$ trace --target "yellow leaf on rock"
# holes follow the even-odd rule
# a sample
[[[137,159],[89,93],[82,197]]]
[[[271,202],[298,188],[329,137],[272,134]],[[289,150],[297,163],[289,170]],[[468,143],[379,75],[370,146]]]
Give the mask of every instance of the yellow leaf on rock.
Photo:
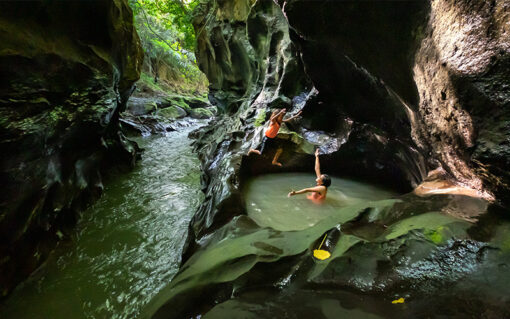
[[[331,256],[330,252],[329,252],[325,250],[321,250],[317,249],[313,251],[313,253],[314,257],[320,260],[324,260],[330,257]]]

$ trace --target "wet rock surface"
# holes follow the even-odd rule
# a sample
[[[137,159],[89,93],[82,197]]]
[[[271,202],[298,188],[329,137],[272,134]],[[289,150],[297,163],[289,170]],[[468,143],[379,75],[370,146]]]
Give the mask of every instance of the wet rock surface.
[[[508,147],[509,131],[507,127],[510,102],[508,86],[510,82],[510,33],[508,29],[510,4],[505,1],[486,2],[482,1],[460,1],[454,5],[445,0],[432,3],[430,17],[424,38],[416,55],[414,70],[416,83],[421,95],[418,113],[423,122],[419,135],[445,169],[461,182],[479,190],[486,190],[495,194],[498,199],[506,201],[509,193],[508,184]]]
[[[508,97],[509,74],[508,59],[510,38],[508,30],[508,3],[504,1],[461,1],[453,3],[447,1],[371,2],[367,1],[358,3],[328,2],[321,3],[316,10],[312,10],[313,2],[295,0],[287,3],[284,9],[291,25],[297,33],[295,40],[299,43],[307,70],[325,104],[344,112],[354,120],[372,125],[391,139],[396,139],[417,150],[427,159],[427,170],[442,167],[453,181],[474,189],[487,198],[494,194],[500,200],[506,200],[509,192],[506,160]],[[307,14],[313,11],[319,19],[306,19]]]
[[[42,263],[59,238],[65,237],[65,225],[73,224],[78,211],[102,192],[102,174],[119,165],[131,166],[134,162],[138,151],[137,145],[129,141],[120,133],[118,121],[120,112],[124,110],[134,82],[138,79],[143,55],[138,36],[132,24],[132,11],[124,0],[106,1],[61,2],[63,3],[10,1],[0,3],[0,24],[2,48],[0,55],[0,143],[4,152],[0,164],[2,191],[0,202],[0,273],[0,296],[4,296],[20,281]]]
[[[278,4],[272,1],[208,1],[197,8],[195,22],[198,41],[197,58],[211,85],[210,100],[218,105],[220,113],[214,125],[193,133],[203,171],[202,182],[206,198],[192,220],[180,272],[147,309],[146,315],[158,318],[190,318],[205,314],[206,318],[266,317],[301,318],[305,317],[332,318],[339,312],[355,318],[386,317],[433,317],[439,314],[454,317],[508,317],[508,289],[500,283],[509,278],[507,245],[509,221],[504,208],[480,199],[458,195],[427,195],[422,198],[411,193],[391,199],[364,203],[339,210],[337,214],[301,231],[285,232],[259,226],[247,215],[243,186],[247,177],[263,173],[312,170],[314,147],[321,146],[322,172],[373,180],[406,194],[426,179],[429,172],[440,166],[448,183],[470,187],[478,196],[505,201],[508,195],[506,172],[494,176],[495,171],[506,170],[505,121],[509,100],[505,94],[509,71],[506,64],[508,37],[506,3],[481,1],[323,2],[293,0]],[[272,109],[286,107],[291,115],[302,109],[302,118],[285,124],[277,138],[283,144],[282,168],[270,165],[275,148],[262,157],[246,156],[247,150],[260,144],[265,122]],[[326,244],[333,257],[323,263],[314,260],[311,253],[325,233],[333,229],[341,229],[339,237]],[[484,103],[498,106],[494,117],[481,117]],[[457,25],[455,33],[447,34],[449,25]],[[391,303],[403,297],[405,305]],[[470,39],[486,39],[472,44]]]
[[[187,121],[179,121],[184,118],[199,119],[209,119],[214,117],[217,112],[217,108],[204,99],[199,97],[191,96],[164,94],[161,93],[150,96],[140,95],[136,93],[128,101],[126,111],[121,114],[121,121],[123,125],[124,132],[128,134],[141,135],[146,136],[152,134],[164,134],[177,128]]]
[[[359,300],[346,307],[361,313],[355,318],[364,318],[363,314],[371,313],[380,317],[433,317],[440,314],[456,317],[473,316],[504,317],[508,315],[508,287],[501,284],[510,274],[507,267],[510,258],[506,244],[510,221],[500,208],[481,205],[479,213],[484,214],[480,219],[467,221],[454,216],[472,204],[472,199],[461,196],[439,196],[423,199],[410,194],[391,200],[366,202],[340,209],[337,214],[301,231],[277,231],[269,227],[261,228],[247,216],[238,216],[209,236],[206,245],[185,262],[171,284],[154,301],[149,311],[156,318],[192,318],[199,314],[214,317],[237,318],[239,310],[248,316],[270,318],[281,310],[283,318],[301,318],[313,308],[320,318],[329,318],[321,307],[324,298],[337,295],[342,304],[355,297],[372,300],[370,304]],[[332,257],[320,262],[311,253],[322,241],[324,234],[329,235],[322,247],[330,251]],[[392,301],[403,297],[406,305],[393,305]],[[300,295],[309,293],[308,303],[302,304]],[[486,232],[490,229],[492,234],[486,237]]]

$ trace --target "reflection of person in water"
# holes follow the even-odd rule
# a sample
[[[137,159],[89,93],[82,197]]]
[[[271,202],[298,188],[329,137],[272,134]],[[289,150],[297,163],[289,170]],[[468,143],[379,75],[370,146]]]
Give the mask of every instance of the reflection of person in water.
[[[307,188],[297,191],[292,190],[288,195],[288,197],[298,194],[309,193],[313,193],[307,195],[307,198],[311,200],[315,203],[321,203],[325,200],[327,192],[327,188],[331,185],[331,178],[325,174],[321,174],[320,170],[319,153],[319,149],[317,149],[315,153],[316,160],[315,163],[315,170],[317,177],[316,182],[318,186]]]
[[[269,126],[265,131],[265,135],[260,146],[260,150],[254,149],[249,149],[248,155],[255,153],[259,155],[263,153],[264,149],[271,145],[278,149],[277,150],[272,161],[272,165],[282,166],[282,164],[278,162],[278,160],[283,150],[283,149],[277,142],[276,137],[280,128],[282,122],[287,122],[297,117],[301,114],[301,110],[295,115],[287,119],[283,119],[286,113],[286,109],[282,109],[280,110],[275,110],[272,114],[269,121],[270,121]]]

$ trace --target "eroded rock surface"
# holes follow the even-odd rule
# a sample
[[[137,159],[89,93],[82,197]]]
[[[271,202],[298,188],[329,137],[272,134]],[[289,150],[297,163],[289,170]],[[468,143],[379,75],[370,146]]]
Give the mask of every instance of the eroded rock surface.
[[[418,114],[422,122],[421,128],[417,134],[417,140],[422,141],[446,170],[460,182],[482,192],[494,193],[499,199],[508,200],[509,192],[509,152],[510,132],[508,124],[510,111],[510,3],[506,1],[459,1],[454,4],[448,1],[434,1],[431,5],[430,17],[425,33],[425,37],[416,53],[414,71],[414,79],[420,95]]]
[[[156,298],[146,313],[158,318],[251,316],[300,318],[305,317],[329,318],[336,313],[359,318],[433,316],[438,312],[454,316],[508,316],[508,289],[497,283],[508,277],[507,218],[501,209],[480,199],[456,195],[411,194],[350,208],[300,232],[283,232],[258,226],[247,214],[241,189],[246,176],[272,172],[312,170],[314,146],[322,146],[322,171],[371,179],[406,193],[424,181],[468,189],[465,194],[508,202],[508,130],[506,117],[509,110],[508,1],[276,1],[210,1],[199,6],[195,22],[199,64],[211,83],[210,99],[219,104],[223,114],[215,125],[194,133],[204,173],[203,182],[206,199],[192,220],[181,270],[167,289]],[[283,168],[272,167],[268,157],[245,156],[248,149],[258,144],[269,112],[278,107],[288,107],[291,114],[303,109],[302,119],[285,125],[278,137],[284,141]],[[342,229],[333,248],[331,261],[315,262],[310,254],[326,231]],[[391,301],[402,297],[410,302],[397,315]],[[428,173],[439,168],[445,181],[427,180]],[[302,301],[313,293],[316,304]]]
[[[0,204],[0,274],[0,295],[5,296],[12,287],[40,265],[57,240],[65,235],[64,225],[73,222],[77,211],[102,191],[102,174],[116,164],[132,165],[137,155],[137,146],[126,139],[119,131],[119,113],[124,110],[134,82],[138,80],[143,54],[134,26],[132,12],[125,0],[97,1],[52,2],[40,1],[7,1],[0,4],[0,35],[2,46],[0,53],[0,128],[1,132],[0,143],[4,154],[0,162],[2,189]]]
[[[287,3],[285,11],[291,25],[298,33],[297,41],[300,45],[308,72],[326,102],[345,112],[355,120],[368,123],[385,132],[390,141],[395,137],[418,150],[427,160],[428,171],[440,167],[448,172],[450,180],[478,191],[479,195],[490,199],[496,193],[499,200],[506,200],[508,195],[508,121],[509,103],[508,90],[510,69],[508,62],[510,36],[508,28],[508,1],[457,1],[362,2],[346,4],[342,2],[325,2],[312,9],[317,4],[307,1],[294,0]],[[319,19],[305,19],[306,14],[313,11]]]
[[[190,237],[198,239],[244,210],[240,192],[240,170],[243,157],[250,147],[253,137],[255,143],[260,141],[261,126],[256,129],[256,115],[260,112],[265,116],[267,106],[289,106],[291,102],[289,98],[313,90],[305,74],[297,52],[290,39],[288,24],[279,6],[275,2],[266,0],[253,3],[249,1],[213,1],[205,3],[196,9],[195,26],[198,44],[197,55],[200,68],[210,80],[210,100],[215,103],[223,115],[218,118],[214,126],[195,133],[198,140],[195,145],[202,163],[204,188],[206,187],[206,201],[195,215],[190,227]],[[197,243],[191,238],[188,242],[192,247]]]

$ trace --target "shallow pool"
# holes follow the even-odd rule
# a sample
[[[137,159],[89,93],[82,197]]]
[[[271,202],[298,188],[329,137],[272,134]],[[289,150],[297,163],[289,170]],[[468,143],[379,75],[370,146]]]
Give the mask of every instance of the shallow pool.
[[[332,183],[328,190],[326,200],[321,204],[317,204],[308,199],[305,194],[296,195],[289,198],[287,195],[290,191],[315,186],[316,175],[305,173],[284,173],[280,174],[263,175],[249,180],[244,189],[248,214],[258,225],[284,231],[297,230],[302,230],[314,225],[319,221],[334,214],[340,208],[369,201],[388,199],[398,195],[390,190],[380,188],[373,185],[342,178],[332,177]]]

